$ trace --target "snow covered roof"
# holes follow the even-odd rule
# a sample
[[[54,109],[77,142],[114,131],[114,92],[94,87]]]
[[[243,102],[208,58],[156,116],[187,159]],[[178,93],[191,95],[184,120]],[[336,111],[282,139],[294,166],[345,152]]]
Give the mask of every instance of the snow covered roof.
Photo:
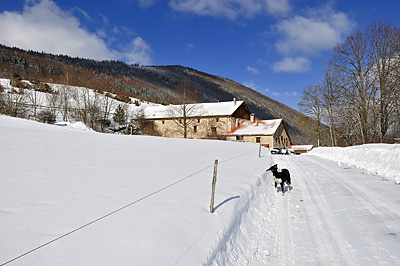
[[[313,149],[313,145],[292,145],[291,144],[290,149],[297,150],[304,150],[311,151],[309,150]]]
[[[227,135],[273,135],[276,131],[281,123],[282,123],[282,119],[275,119],[271,120],[259,120],[254,122],[246,121],[242,122],[239,126],[234,129],[226,134]]]
[[[191,117],[216,116],[229,116],[233,114],[245,101],[229,101],[227,102],[204,103],[188,104],[187,109],[193,110],[186,116]],[[170,111],[174,109],[178,110],[180,105],[169,105],[167,106],[151,106],[144,109],[144,114],[147,119],[157,119],[177,117]]]

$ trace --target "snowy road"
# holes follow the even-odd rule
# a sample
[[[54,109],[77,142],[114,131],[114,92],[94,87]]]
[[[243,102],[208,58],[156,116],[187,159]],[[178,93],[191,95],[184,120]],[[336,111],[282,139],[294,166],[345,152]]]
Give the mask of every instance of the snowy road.
[[[270,220],[270,239],[264,242],[264,249],[268,249],[265,262],[260,261],[260,265],[292,265],[400,265],[400,187],[392,182],[384,180],[380,177],[364,174],[362,170],[349,168],[327,160],[312,156],[279,156],[273,156],[274,161],[282,168],[289,168],[292,177],[293,191],[283,197],[275,197],[272,212],[273,216]]]
[[[328,160],[309,155],[293,156],[273,155],[272,160],[281,168],[286,168],[290,171],[292,179],[292,191],[283,197],[274,191],[272,175],[265,173],[261,186],[264,190],[254,201],[246,214],[239,218],[240,222],[239,228],[232,232],[225,245],[219,248],[219,253],[204,265],[279,265],[283,266],[297,265],[400,265],[400,186],[379,176],[365,174],[362,170],[348,167]]]

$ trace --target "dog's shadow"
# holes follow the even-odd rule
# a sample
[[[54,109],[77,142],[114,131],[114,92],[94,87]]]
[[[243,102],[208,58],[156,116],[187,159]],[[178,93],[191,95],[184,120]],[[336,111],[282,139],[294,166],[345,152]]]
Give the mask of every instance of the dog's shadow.
[[[292,190],[293,190],[293,186],[285,186],[284,189],[284,193],[289,192]],[[277,186],[277,192],[282,192],[281,189],[281,187],[279,186]]]

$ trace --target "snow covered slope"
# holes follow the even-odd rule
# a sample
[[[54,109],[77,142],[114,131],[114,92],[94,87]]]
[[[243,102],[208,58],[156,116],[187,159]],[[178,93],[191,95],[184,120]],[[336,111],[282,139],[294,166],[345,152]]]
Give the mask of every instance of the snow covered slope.
[[[339,147],[322,147],[313,149],[310,154],[338,162],[340,164],[344,163],[359,168],[366,170],[369,173],[376,174],[395,181],[398,184],[400,184],[400,145],[396,144],[368,144],[364,145],[343,148]]]
[[[258,146],[253,144],[202,140],[167,139],[155,137],[112,135],[101,134],[78,127],[48,125],[20,119],[0,116],[0,163],[0,264],[15,265],[160,265],[204,265],[225,249],[224,244],[240,228],[242,216],[260,199],[266,200],[273,192],[264,170],[272,163],[268,150],[263,150],[263,156],[258,158]],[[215,159],[219,159],[214,215],[209,212],[213,164]]]

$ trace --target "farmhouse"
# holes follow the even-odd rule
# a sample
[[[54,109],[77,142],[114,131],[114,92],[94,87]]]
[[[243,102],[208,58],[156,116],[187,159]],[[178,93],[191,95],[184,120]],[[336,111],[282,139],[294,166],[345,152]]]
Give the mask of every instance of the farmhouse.
[[[253,143],[259,143],[264,146],[271,148],[282,148],[286,149],[289,147],[291,140],[288,132],[284,123],[282,119],[275,119],[271,120],[247,121],[243,122],[238,126],[231,131],[226,134],[226,139],[234,141],[241,141]]]
[[[183,137],[197,139],[224,139],[227,132],[232,130],[242,122],[250,119],[250,112],[244,101],[234,101],[223,102],[190,104],[179,105],[157,106],[147,107],[144,111],[145,119],[154,123],[156,129],[160,135],[164,137],[181,138]]]

